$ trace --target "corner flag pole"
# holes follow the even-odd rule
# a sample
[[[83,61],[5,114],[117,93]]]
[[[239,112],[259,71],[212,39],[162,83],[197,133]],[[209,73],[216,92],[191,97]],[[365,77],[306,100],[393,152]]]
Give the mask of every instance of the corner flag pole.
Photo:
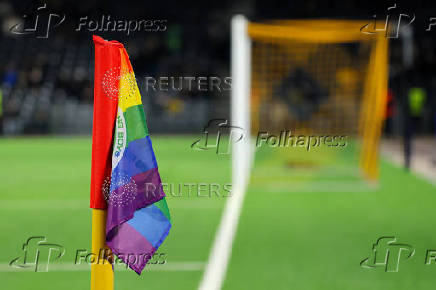
[[[113,290],[113,282],[114,278],[112,264],[108,261],[111,259],[112,253],[106,245],[106,226],[107,204],[103,193],[110,179],[112,164],[112,157],[113,135],[118,104],[117,99],[107,93],[118,92],[117,76],[112,75],[119,71],[120,63],[120,50],[123,46],[119,43],[114,41],[107,41],[97,36],[93,36],[93,40],[95,47],[94,97],[92,148],[91,187],[90,206],[92,210],[92,247],[91,270],[91,290]],[[108,74],[115,80],[111,87],[103,87],[104,85],[108,86]]]
[[[92,251],[94,259],[91,260],[91,290],[110,290],[114,289],[113,282],[114,284],[114,278],[112,266],[106,258],[106,254],[109,250],[105,244],[105,236],[106,214],[106,210],[102,209],[92,209]]]

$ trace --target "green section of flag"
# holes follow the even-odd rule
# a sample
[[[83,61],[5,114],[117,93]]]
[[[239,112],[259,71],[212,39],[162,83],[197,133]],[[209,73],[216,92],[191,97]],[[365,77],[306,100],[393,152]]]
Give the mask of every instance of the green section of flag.
[[[127,145],[132,141],[143,138],[149,135],[144,112],[142,104],[138,105],[127,108],[124,114],[126,124],[127,140]]]
[[[169,211],[165,198],[164,198],[159,201],[153,204],[157,207],[161,210],[161,211],[166,217],[169,221],[171,221],[171,217],[170,216]]]

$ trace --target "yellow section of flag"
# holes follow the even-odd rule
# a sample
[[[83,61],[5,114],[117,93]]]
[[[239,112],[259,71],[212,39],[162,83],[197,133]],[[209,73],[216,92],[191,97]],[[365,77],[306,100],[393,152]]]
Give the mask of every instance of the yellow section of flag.
[[[124,49],[125,48],[120,48],[121,60],[119,90],[118,106],[124,113],[127,108],[138,105],[142,104],[141,97],[137,84],[135,76],[130,64],[127,54]]]

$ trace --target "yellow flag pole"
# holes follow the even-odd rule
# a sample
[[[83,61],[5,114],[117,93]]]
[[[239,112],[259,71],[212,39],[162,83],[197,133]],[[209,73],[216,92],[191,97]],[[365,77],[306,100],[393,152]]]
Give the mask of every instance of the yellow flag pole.
[[[94,259],[91,260],[91,290],[114,290],[114,275],[111,263],[107,259],[108,255],[112,256],[110,251],[105,243],[105,239],[106,233],[105,234],[106,217],[107,213],[106,210],[100,209],[92,209],[92,251]]]

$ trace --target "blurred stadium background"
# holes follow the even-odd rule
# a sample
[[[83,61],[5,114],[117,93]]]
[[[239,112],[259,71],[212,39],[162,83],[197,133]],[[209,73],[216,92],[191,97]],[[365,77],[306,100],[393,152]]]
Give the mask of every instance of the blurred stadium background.
[[[213,151],[194,151],[190,145],[201,136],[210,119],[230,119],[230,90],[198,90],[195,85],[189,90],[146,90],[146,77],[217,77],[223,79],[230,76],[230,22],[233,15],[242,14],[252,21],[321,18],[371,20],[374,13],[382,21],[392,3],[345,1],[237,1],[199,2],[158,1],[154,2],[132,1],[86,1],[0,1],[0,8],[0,163],[0,229],[3,234],[0,243],[0,283],[3,289],[88,289],[90,269],[73,265],[77,249],[90,249],[90,222],[89,195],[93,93],[93,54],[92,33],[124,43],[131,59],[141,93],[163,182],[173,184],[202,182],[223,184],[231,182],[231,156],[217,156]],[[309,156],[330,166],[321,168],[307,162],[283,164],[283,150],[274,153],[268,148],[257,153],[239,223],[223,289],[427,289],[436,283],[435,264],[425,265],[426,251],[436,247],[434,208],[436,171],[436,74],[433,69],[436,65],[436,31],[427,31],[431,17],[436,17],[436,5],[427,1],[410,1],[406,3],[397,2],[396,17],[401,13],[417,16],[413,24],[413,55],[406,57],[404,37],[389,39],[389,93],[381,146],[380,175],[378,186],[363,182],[341,165],[342,160],[320,150]],[[190,196],[184,186],[181,191],[174,188],[167,198],[174,224],[167,240],[159,251],[166,254],[167,262],[164,266],[151,265],[140,277],[129,271],[115,271],[115,289],[196,289],[201,281],[227,198],[218,196],[208,197]],[[22,245],[30,236],[45,236],[49,242],[64,245],[66,253],[59,265],[54,264],[48,274],[11,268],[8,262],[22,254]],[[417,250],[413,258],[401,262],[399,273],[387,273],[382,269],[364,269],[358,264],[372,254],[372,246],[381,236],[395,236],[399,242],[412,245]],[[81,17],[99,21],[103,14],[117,20],[165,20],[165,31],[108,32],[76,31]],[[46,22],[50,14],[65,15],[65,22],[50,29],[48,38],[38,38],[44,30],[24,35],[11,34],[10,27],[23,22],[28,28],[39,15]],[[45,2],[47,9],[36,12]]]

